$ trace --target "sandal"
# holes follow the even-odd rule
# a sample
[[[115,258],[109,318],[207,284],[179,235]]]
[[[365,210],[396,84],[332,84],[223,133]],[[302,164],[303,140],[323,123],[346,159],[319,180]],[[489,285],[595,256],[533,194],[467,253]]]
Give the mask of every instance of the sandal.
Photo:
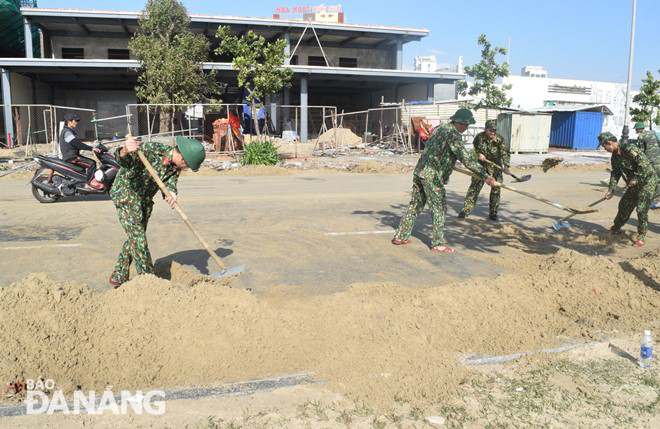
[[[110,277],[108,282],[111,287],[115,289],[119,288],[121,285],[122,284],[117,282],[111,277]]]
[[[443,253],[454,253],[455,251],[454,249],[448,246],[435,246],[430,249],[433,251]]]
[[[391,240],[392,244],[397,245],[403,245],[410,244],[411,242],[411,240],[405,239],[397,239],[395,238]]]
[[[645,244],[646,243],[642,240],[638,240],[634,242],[632,246],[635,247],[640,248],[644,246]]]

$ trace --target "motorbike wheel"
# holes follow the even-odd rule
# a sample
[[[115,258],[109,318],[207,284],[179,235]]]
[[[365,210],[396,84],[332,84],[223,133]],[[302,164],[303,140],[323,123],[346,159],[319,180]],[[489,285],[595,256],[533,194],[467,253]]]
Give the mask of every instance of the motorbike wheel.
[[[33,196],[41,203],[52,203],[57,201],[60,197],[59,195],[49,194],[33,185],[32,190]],[[44,174],[39,175],[39,170],[33,179],[35,181],[42,182],[46,182],[48,179],[48,175]]]

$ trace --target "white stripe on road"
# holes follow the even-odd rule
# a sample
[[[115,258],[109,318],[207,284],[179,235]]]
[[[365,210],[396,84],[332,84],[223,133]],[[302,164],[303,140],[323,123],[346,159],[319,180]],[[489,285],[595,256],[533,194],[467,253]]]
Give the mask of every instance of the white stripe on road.
[[[1,249],[4,250],[14,250],[33,249],[44,248],[44,247],[48,248],[67,247],[77,247],[81,246],[81,244],[75,243],[71,244],[65,244],[47,245],[25,246],[9,247],[5,247]]]
[[[326,233],[323,235],[330,236],[334,236],[355,235],[380,234],[391,234],[395,231],[391,230],[384,231],[380,230],[382,231],[366,231],[344,232],[334,232]]]

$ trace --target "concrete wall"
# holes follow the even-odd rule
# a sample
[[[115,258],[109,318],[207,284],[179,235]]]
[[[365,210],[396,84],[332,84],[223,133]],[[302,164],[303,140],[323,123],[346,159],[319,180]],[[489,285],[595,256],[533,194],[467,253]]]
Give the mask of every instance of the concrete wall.
[[[55,101],[51,99],[52,92],[51,91],[51,85],[41,82],[35,82],[36,100],[37,104],[51,104]]]
[[[455,83],[440,83],[434,85],[434,101],[456,100],[456,88]]]
[[[137,103],[134,91],[88,91],[84,90],[68,91],[57,89],[55,92],[55,104],[60,105],[74,107],[93,109],[97,111],[97,117],[101,118],[122,115],[126,114],[126,104],[133,104]]]
[[[363,49],[324,47],[323,49],[332,66],[339,67],[339,57],[357,58],[358,68],[394,69],[395,53],[392,49]],[[308,56],[323,56],[321,50],[318,46],[299,46],[295,53],[298,57],[298,65],[308,65]],[[292,42],[292,49],[296,46]]]
[[[406,102],[413,101],[428,101],[427,93],[428,89],[426,84],[415,84],[413,85],[401,86],[398,90],[398,101],[405,100]]]
[[[53,58],[62,58],[62,47],[71,48],[84,48],[85,59],[108,59],[108,49],[127,49],[129,38],[101,38],[89,37],[85,38],[81,37],[52,37]]]
[[[12,104],[33,104],[32,91],[32,84],[31,79],[27,77],[18,73],[14,73],[10,72],[10,78],[11,94]]]

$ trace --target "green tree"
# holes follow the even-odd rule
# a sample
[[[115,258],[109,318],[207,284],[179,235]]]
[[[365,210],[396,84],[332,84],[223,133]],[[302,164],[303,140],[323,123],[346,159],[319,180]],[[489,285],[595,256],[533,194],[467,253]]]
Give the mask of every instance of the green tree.
[[[507,62],[503,62],[500,66],[494,57],[498,54],[507,55],[507,50],[503,47],[491,47],[491,43],[487,39],[485,34],[481,34],[478,39],[478,45],[482,46],[481,55],[481,61],[477,64],[465,67],[465,73],[474,80],[472,86],[468,89],[468,85],[466,81],[459,81],[457,85],[458,94],[476,96],[481,95],[482,97],[474,107],[476,109],[484,107],[509,107],[512,101],[511,98],[507,97],[506,90],[510,89],[512,85],[504,85],[500,88],[495,85],[495,81],[499,78],[509,76],[509,66]]]
[[[204,72],[203,63],[207,61],[210,50],[210,43],[203,34],[194,35],[190,30],[190,19],[184,6],[176,0],[149,0],[138,21],[140,27],[129,42],[129,48],[135,58],[140,61],[141,66],[138,77],[137,98],[142,102],[153,104],[190,104],[211,99],[219,93],[222,87],[216,80],[216,71]],[[161,132],[169,130],[173,108],[163,108],[161,112]]]
[[[651,71],[647,71],[646,78],[642,79],[643,84],[640,88],[640,93],[634,96],[632,100],[640,106],[638,107],[631,107],[630,111],[633,121],[648,122],[650,129],[654,123],[660,127],[660,80],[655,79]]]
[[[262,36],[249,31],[240,37],[231,34],[229,26],[220,26],[215,37],[220,40],[219,46],[216,50],[216,54],[220,55],[228,53],[233,56],[232,65],[238,72],[238,86],[247,89],[248,93],[247,99],[251,102],[252,116],[259,140],[261,136],[256,117],[256,101],[263,103],[266,97],[279,92],[284,87],[289,87],[293,71],[290,67],[283,67],[286,57],[284,53],[286,42],[283,38],[269,44]]]

